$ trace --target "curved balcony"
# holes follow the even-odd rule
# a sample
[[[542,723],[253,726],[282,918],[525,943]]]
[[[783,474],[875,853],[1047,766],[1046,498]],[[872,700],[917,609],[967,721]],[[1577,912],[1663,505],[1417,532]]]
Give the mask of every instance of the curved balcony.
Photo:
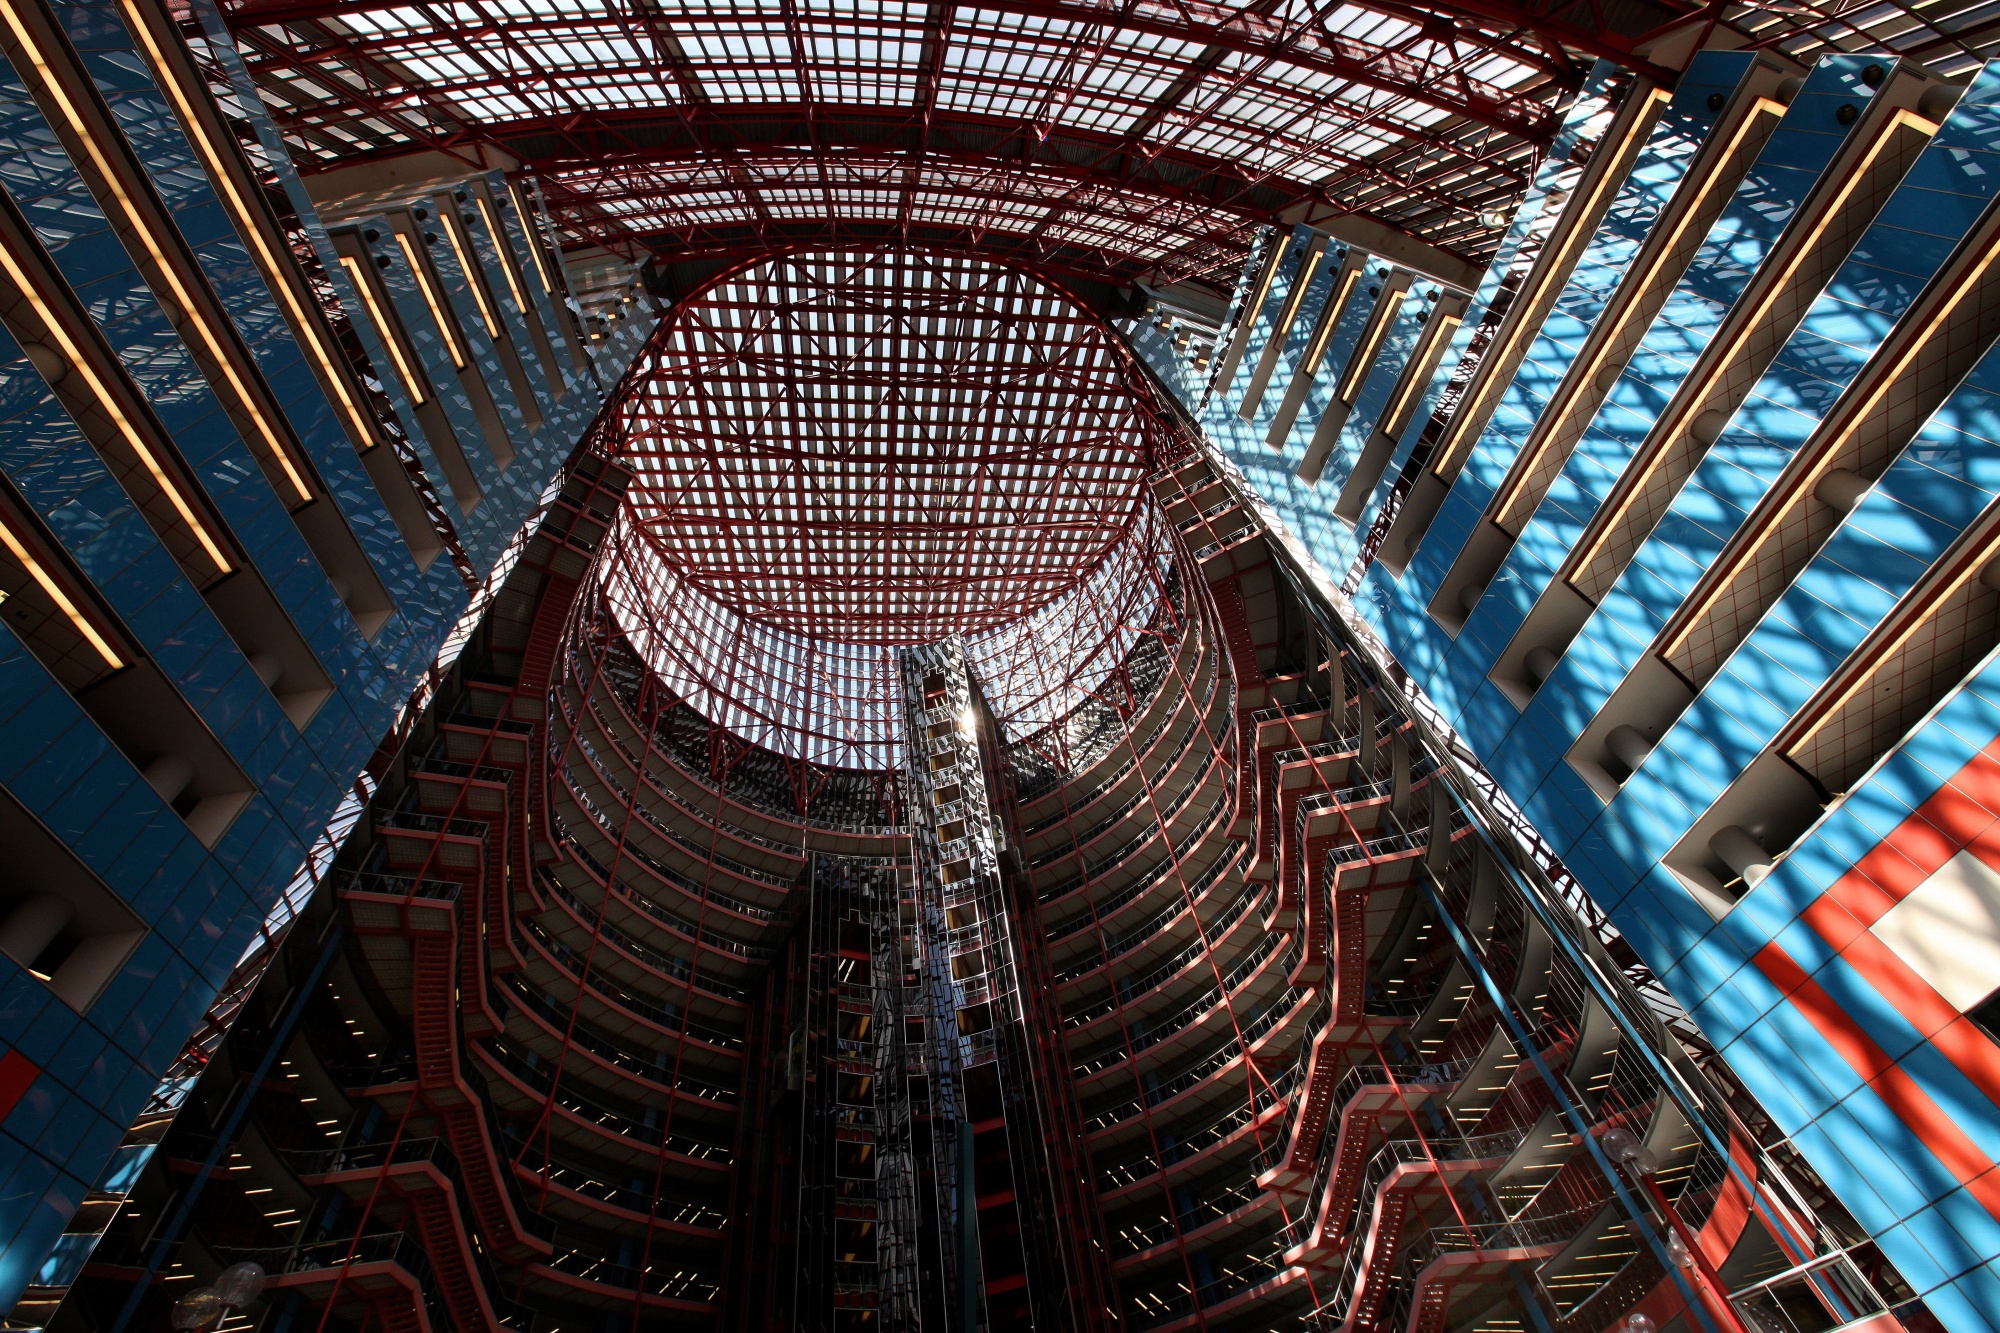
[[[500,1038],[480,1038],[473,1043],[470,1050],[511,1089],[533,1107],[545,1109],[610,1151],[627,1153],[630,1160],[650,1167],[664,1159],[695,1170],[726,1168],[733,1157],[733,1144],[664,1126],[655,1109],[629,1104],[551,1076],[551,1072]]]
[[[663,1037],[680,1035],[727,1051],[741,1047],[742,1037],[730,1029],[691,1017],[685,1008],[630,991],[594,970],[589,985],[582,985],[577,978],[585,971],[583,957],[547,932],[538,920],[515,918],[516,945],[531,965],[540,961],[573,992],[595,1002],[601,1013],[643,1025]],[[690,969],[684,975],[690,999],[702,993],[713,999],[742,1001],[743,989],[716,982]]]
[[[671,698],[603,617],[594,593],[573,619],[562,667],[581,690],[590,693],[601,676],[581,657],[587,647],[597,651],[606,693],[614,698],[636,732],[653,736],[652,752],[670,761],[679,775],[720,803],[727,803],[740,816],[732,821],[747,827],[765,823],[782,840],[781,830],[807,828],[838,834],[879,837],[904,831],[891,810],[884,809],[885,789],[876,775],[815,766],[814,796],[799,810],[800,794],[785,760],[760,765],[744,754],[729,770],[730,786],[719,786],[705,776],[717,742],[741,750],[732,737],[681,701]],[[640,721],[649,714],[657,720],[650,724]]]
[[[1109,889],[1121,904],[1164,880],[1207,835],[1214,833],[1235,804],[1234,793],[1224,784],[1205,808],[1196,802],[1197,794],[1208,788],[1198,786],[1190,788],[1179,805],[1113,851],[1102,853],[1084,864],[1082,869],[1057,882],[1036,887],[1037,900],[1045,909],[1092,886]],[[1139,870],[1131,883],[1114,883],[1120,873],[1133,870],[1135,855],[1157,842],[1167,842],[1165,857]],[[1172,837],[1173,826],[1192,809],[1199,814],[1192,827]],[[1099,906],[1093,910],[1101,920],[1106,910]]]
[[[560,846],[591,876],[598,890],[610,889],[612,900],[631,910],[636,923],[661,926],[678,941],[737,964],[766,962],[774,954],[773,946],[748,942],[710,928],[673,910],[671,906],[633,886],[628,880],[612,874],[596,855],[574,838],[558,816],[552,816]],[[556,875],[546,869],[540,879],[571,911],[589,914],[577,918],[587,932],[596,929],[594,909]],[[620,930],[620,939],[631,942],[628,951],[636,958],[667,957],[657,949],[639,940],[635,934]]]
[[[1095,1139],[1144,1118],[1149,1122],[1174,1111],[1177,1105],[1204,1091],[1223,1090],[1225,1096],[1246,1095],[1247,1083],[1232,1084],[1232,1076],[1241,1070],[1246,1054],[1259,1055],[1275,1037],[1282,1037],[1290,1022],[1312,1004],[1311,993],[1288,992],[1210,1051],[1196,1057],[1172,1075],[1156,1079],[1136,1096],[1104,1100],[1094,1109],[1084,1106],[1084,1130]]]
[[[1330,1098],[1340,1109],[1332,1151],[1320,1151],[1308,1186],[1300,1197],[1295,1179],[1280,1171],[1267,1174],[1260,1182],[1277,1193],[1300,1198],[1295,1261],[1321,1246],[1339,1244],[1349,1233],[1341,1230],[1342,1221],[1361,1193],[1371,1156],[1370,1145],[1379,1142],[1390,1122],[1412,1120],[1427,1103],[1450,1095],[1474,1063],[1470,1058],[1438,1063],[1422,1062],[1391,1066],[1372,1064],[1351,1067]]]
[[[1119,766],[1079,793],[1074,781],[1060,785],[1050,795],[1062,797],[1057,807],[1022,824],[1022,837],[1030,844],[1082,818],[1104,823],[1094,806],[1110,798],[1134,774],[1170,772],[1197,742],[1205,739],[1209,746],[1217,749],[1232,741],[1236,731],[1226,711],[1216,708],[1218,701],[1227,702],[1220,688],[1224,681],[1218,660],[1204,645],[1200,662],[1200,694],[1175,698],[1175,707],[1162,709],[1144,738],[1132,742]],[[1170,729],[1180,731],[1172,751],[1162,760],[1153,760]]]
[[[345,1295],[347,1302],[386,1328],[409,1328],[421,1333],[446,1333],[454,1327],[421,1241],[401,1231],[379,1231],[357,1237],[272,1249],[218,1248],[218,1258],[228,1262],[255,1261],[267,1272],[267,1289],[296,1293],[315,1304],[324,1305]],[[505,1326],[519,1333],[533,1333],[535,1322],[526,1312],[510,1310]]]
[[[1137,1210],[1108,1220],[1114,1256],[1113,1271],[1123,1278],[1172,1255],[1177,1261],[1179,1248],[1184,1245],[1207,1246],[1227,1241],[1236,1231],[1254,1226],[1260,1212],[1273,1208],[1275,1202],[1250,1180],[1224,1177],[1188,1187],[1188,1205],[1180,1209]]]
[[[1259,1141],[1273,1136],[1285,1115],[1287,1104],[1299,1081],[1295,1070],[1287,1070],[1239,1103],[1224,1107],[1220,1114],[1194,1128],[1181,1124],[1171,1142],[1144,1145],[1138,1153],[1098,1167],[1096,1181],[1105,1206],[1183,1176],[1242,1150],[1254,1158],[1260,1154]]]
[[[1043,936],[1051,944],[1066,941],[1115,917],[1117,913],[1183,868],[1176,861],[1163,861],[1149,874],[1108,896],[1100,903],[1088,904],[1088,910],[1054,925],[1044,925]],[[1238,869],[1245,844],[1237,839],[1224,845],[1219,855],[1185,884],[1183,899],[1199,899],[1224,875]],[[1171,903],[1168,912],[1158,920],[1169,919],[1179,908]],[[1118,937],[1130,937],[1134,931],[1128,926]]]
[[[507,991],[496,989],[494,1009],[505,1016],[509,994],[528,1020],[526,1033],[509,1026],[509,1034],[542,1058],[550,1058],[549,1052],[578,1055],[580,1062],[567,1065],[569,1072],[597,1084],[638,1085],[650,1095],[689,1100],[703,1107],[724,1108],[739,1104],[734,1078],[725,1082],[721,1074],[683,1060],[683,1051],[635,1047],[578,1015],[570,1014],[551,999],[522,984],[519,972],[506,976]]]
[[[1205,1255],[1207,1272],[1199,1282],[1171,1274],[1164,1282],[1124,1289],[1126,1327],[1136,1330],[1175,1330],[1219,1323],[1299,1273],[1284,1261],[1285,1231],[1281,1225],[1270,1232],[1243,1238],[1220,1254]],[[1277,1319],[1279,1312],[1274,1309],[1263,1313]]]
[[[689,838],[716,837],[737,848],[733,859],[759,858],[764,870],[797,868],[803,861],[802,838],[783,838],[759,832],[727,817],[722,810],[698,809],[664,779],[663,766],[674,776],[685,776],[656,751],[635,752],[622,727],[630,729],[630,718],[621,710],[609,721],[601,710],[602,694],[564,689],[554,695],[565,731],[550,734],[551,757],[559,756],[562,744],[574,743],[606,782],[628,797],[632,792],[631,778],[636,777],[642,789],[642,815],[668,839],[679,842]],[[598,745],[600,738],[618,758],[625,776],[614,775]]]
[[[503,1320],[500,1312],[511,1307],[488,1261],[473,1240],[472,1209],[454,1153],[440,1138],[404,1138],[287,1155],[300,1179],[320,1187],[338,1190],[361,1203],[383,1188],[405,1202],[415,1220],[440,1296],[455,1328],[490,1326]]]
[[[672,867],[621,828],[617,813],[603,808],[586,792],[571,784],[567,769],[557,769],[563,781],[558,793],[586,815],[585,827],[573,828],[560,809],[552,810],[550,817],[558,823],[566,848],[573,848],[604,879],[605,873],[598,855],[588,850],[584,839],[586,831],[593,832],[622,859],[629,859],[651,871],[660,881],[701,904],[704,915],[713,910],[723,924],[737,917],[743,929],[750,933],[787,918],[784,898],[769,904],[756,902],[725,887],[718,888],[712,880]],[[722,882],[746,885],[749,881],[723,868]],[[711,932],[721,948],[734,938],[721,932]],[[712,876],[714,868],[698,862],[697,868]],[[790,895],[790,882],[783,884],[784,895]]]
[[[1185,629],[1202,624],[1186,593],[1191,581],[1177,559],[1163,586],[1151,621],[1124,663],[1121,675],[1129,689],[1129,700],[1123,711],[1099,700],[1088,700],[1052,727],[1009,745],[1009,760],[1015,774],[1016,794],[1023,816],[1031,822],[1045,812],[1033,809],[1064,786],[1092,781],[1093,771],[1113,757],[1119,742],[1131,734],[1130,718],[1141,717],[1140,728],[1150,725],[1144,718],[1155,707],[1177,707],[1185,691],[1162,688],[1168,680],[1187,680],[1186,666],[1177,660],[1183,652],[1203,649],[1201,628],[1190,634]],[[1176,644],[1173,652],[1164,645],[1169,639]]]
[[[1130,1018],[1131,1027],[1113,1043],[1071,1063],[1071,1070],[1081,1093],[1088,1091],[1085,1085],[1121,1072],[1121,1067],[1150,1053],[1162,1060],[1174,1058],[1178,1046],[1205,1033],[1209,1020],[1229,1015],[1239,1006],[1260,1007],[1275,1001],[1282,984],[1264,988],[1272,993],[1253,994],[1256,983],[1285,975],[1286,965],[1282,958],[1296,955],[1296,944],[1282,956],[1276,968],[1262,966],[1276,954],[1283,936],[1265,934],[1220,980],[1174,1009],[1141,1022]],[[1143,1078],[1145,1071],[1135,1064],[1129,1075]]]
[[[1254,896],[1229,874],[1243,844],[1232,843],[1222,856],[1188,887],[1188,893],[1178,901],[1168,903],[1151,917],[1115,935],[1100,935],[1095,945],[1070,962],[1054,970],[1054,980],[1059,987],[1071,984],[1158,943],[1182,945],[1173,957],[1180,958],[1187,950],[1203,948],[1199,935],[1191,940],[1193,920],[1220,888],[1240,890],[1199,933],[1211,940],[1248,915],[1251,905],[1269,895]],[[1138,964],[1154,968],[1166,967],[1165,959]],[[1181,925],[1191,927],[1187,935],[1178,932]]]
[[[659,839],[660,853],[684,856],[690,864],[706,870],[719,869],[737,879],[783,893],[789,891],[805,864],[802,848],[761,849],[719,825],[685,830],[661,816],[658,807],[671,804],[648,784],[646,790],[636,793],[621,776],[613,774],[585,733],[578,731],[570,734],[568,744],[587,761],[588,775],[579,774],[564,752],[566,747],[552,738],[549,764],[572,792],[592,778],[615,798],[615,805],[639,819],[639,829],[624,828],[628,841],[634,832]],[[738,895],[748,917],[768,920],[771,908]],[[744,857],[759,850],[763,853],[755,864]]]
[[[1120,805],[1102,813],[1094,824],[1028,861],[1029,871],[1043,871],[1073,860],[1081,864],[1087,876],[1094,854],[1099,861],[1105,859],[1096,844],[1130,826],[1129,816],[1144,807],[1154,828],[1168,825],[1194,797],[1196,790],[1218,774],[1225,779],[1233,776],[1233,766],[1220,744],[1190,763],[1198,766],[1191,776],[1167,769],[1141,783]],[[1202,729],[1193,729],[1184,744],[1188,744]]]
[[[657,1231],[697,1238],[713,1238],[727,1225],[728,1213],[712,1198],[664,1198],[662,1187],[676,1183],[669,1177],[642,1189],[613,1179],[621,1170],[609,1164],[592,1165],[549,1152],[542,1139],[526,1140],[511,1132],[503,1134],[517,1180],[524,1189],[535,1190],[543,1209],[551,1216],[566,1207],[570,1215],[622,1221],[652,1227]]]

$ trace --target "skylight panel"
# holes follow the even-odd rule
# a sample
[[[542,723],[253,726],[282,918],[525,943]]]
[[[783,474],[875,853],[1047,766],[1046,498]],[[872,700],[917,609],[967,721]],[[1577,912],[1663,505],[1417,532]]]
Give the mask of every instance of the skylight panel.
[[[1416,24],[1353,5],[1341,5],[1324,25],[1329,31],[1376,46],[1393,47],[1417,35],[1422,30]]]
[[[934,104],[933,151],[912,171],[900,120],[924,93],[922,62],[935,9],[921,0],[792,0],[789,10],[758,0],[658,0],[641,11],[593,0],[452,0],[438,5],[363,11],[280,27],[243,27],[245,56],[273,104],[310,107],[287,131],[313,159],[389,150],[428,134],[509,141],[506,123],[576,116],[575,132],[534,141],[568,154],[637,130],[629,168],[564,175],[576,192],[553,200],[573,237],[620,217],[655,248],[741,245],[837,234],[842,221],[910,221],[932,235],[1040,255],[1043,261],[1123,281],[1144,265],[1180,275],[1223,264],[1245,235],[1245,214],[1182,214],[1156,171],[1124,176],[1092,146],[1125,135],[1159,104],[1163,113],[1147,137],[1199,191],[1203,172],[1262,176],[1256,195],[1300,198],[1314,180],[1386,220],[1478,252],[1493,239],[1407,186],[1483,190],[1494,173],[1467,165],[1474,156],[1532,157],[1533,146],[1449,107],[1463,77],[1500,104],[1520,97],[1525,125],[1558,97],[1540,67],[1509,55],[1489,24],[1461,18],[1456,42],[1438,42],[1413,20],[1346,5],[1324,14],[1309,0],[1280,0],[1230,40],[1252,43],[1302,21],[1313,25],[1290,50],[1231,49],[1192,90],[1177,90],[1185,69],[1211,47],[1205,28],[1171,6],[1148,10],[1148,28],[1188,23],[1183,33],[1077,22],[1054,11],[951,10]],[[812,137],[753,134],[729,156],[729,177],[802,192],[780,201],[779,233],[770,233],[758,199],[734,190],[726,204],[691,197],[722,182],[678,169],[696,153],[670,118],[690,82],[723,117],[746,105],[823,110]],[[1435,81],[1445,106],[1346,81],[1314,61],[1329,40],[1358,58],[1393,47],[1381,68]],[[1911,25],[1885,4],[1850,17],[1889,36]],[[1413,145],[1397,126],[1450,141]],[[1385,183],[1367,161],[1393,162],[1397,176]],[[1018,152],[1022,132],[1049,146]],[[713,234],[664,236],[676,228],[714,228]],[[669,31],[676,49],[655,46],[654,35]],[[1030,247],[1023,234],[1048,223]]]
[[[1513,89],[1534,76],[1535,71],[1525,65],[1504,56],[1494,55],[1468,65],[1466,69],[1468,76],[1501,89]]]
[[[420,10],[412,8],[395,8],[373,11],[357,11],[340,15],[339,22],[351,30],[363,34],[394,34],[426,30],[435,26],[434,21]]]
[[[966,29],[1039,39],[1065,45],[1087,34],[1091,26],[1041,14],[1010,13],[981,9],[960,11]]]
[[[508,117],[521,117],[539,113],[537,108],[525,99],[506,94],[491,95],[465,98],[462,104],[468,115],[485,118]]]
[[[521,20],[562,20],[590,15],[599,11],[595,5],[581,3],[577,0],[481,0],[480,7],[490,14]]]

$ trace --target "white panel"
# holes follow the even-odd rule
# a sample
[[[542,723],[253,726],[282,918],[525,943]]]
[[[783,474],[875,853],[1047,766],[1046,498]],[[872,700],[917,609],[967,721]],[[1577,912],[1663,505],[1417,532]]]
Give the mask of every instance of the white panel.
[[[1945,864],[1875,923],[1873,933],[1961,1013],[1974,1007],[2000,986],[2000,873],[1970,851],[1962,851]]]

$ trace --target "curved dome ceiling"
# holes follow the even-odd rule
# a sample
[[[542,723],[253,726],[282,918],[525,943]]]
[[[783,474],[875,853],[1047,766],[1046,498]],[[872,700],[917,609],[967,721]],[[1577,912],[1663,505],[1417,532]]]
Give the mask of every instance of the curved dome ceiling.
[[[1038,730],[1070,712],[1124,660],[1160,604],[1170,546],[1146,477],[1185,446],[1174,426],[1158,415],[1129,358],[1104,324],[1057,288],[1011,267],[959,254],[898,246],[790,254],[745,265],[675,307],[628,377],[607,441],[632,478],[600,574],[619,628],[662,682],[712,721],[779,753],[845,768],[886,769],[898,762],[902,698],[893,649],[962,635],[989,702],[1014,736]]]
[[[796,254],[759,262],[675,306],[618,410],[619,459],[634,473],[625,513],[678,578],[744,616],[781,629],[849,644],[915,644],[984,631],[1028,616],[1082,581],[1133,528],[1165,429],[1128,385],[1126,360],[1105,326],[1056,289],[1017,270],[962,256],[901,249]]]

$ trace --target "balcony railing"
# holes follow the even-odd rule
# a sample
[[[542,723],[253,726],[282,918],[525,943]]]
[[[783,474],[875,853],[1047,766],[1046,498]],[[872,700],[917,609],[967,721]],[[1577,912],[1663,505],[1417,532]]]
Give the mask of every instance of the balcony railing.
[[[1246,887],[1193,941],[1138,978],[1113,984],[1121,1004],[1157,985],[1169,977],[1205,957],[1214,940],[1270,896],[1269,892],[1253,897]],[[1095,949],[1054,974],[1057,984],[1068,982],[1102,967],[1156,938],[1165,925],[1191,909],[1182,904],[1172,904],[1147,921],[1105,941],[1106,947]],[[1190,886],[1189,895],[1197,904],[1226,864],[1235,860],[1243,844],[1235,843],[1232,851],[1210,868],[1212,873]]]
[[[502,716],[481,714],[460,711],[452,714],[447,720],[448,725],[458,726],[481,731],[501,731],[511,735],[530,736],[534,729],[532,723]]]
[[[1429,845],[1433,836],[1430,830],[1426,829],[1392,835],[1362,843],[1353,843],[1336,846],[1327,853],[1333,861],[1344,864],[1374,859],[1407,851],[1422,849]],[[1469,827],[1469,821],[1461,811],[1454,811],[1447,837]]]
[[[1157,1106],[1201,1084],[1240,1056],[1296,1009],[1304,992],[1290,989],[1275,997],[1271,1005],[1208,1055],[1200,1057],[1176,1074],[1148,1087],[1141,1096],[1106,1108],[1085,1118],[1086,1129],[1093,1132],[1107,1128],[1137,1115],[1144,1109]]]
[[[1370,1160],[1359,1185],[1349,1223],[1340,1236],[1347,1249],[1334,1295],[1316,1312],[1342,1321],[1348,1317],[1365,1259],[1374,1259],[1377,1247],[1359,1244],[1382,1187],[1390,1174],[1405,1165],[1471,1161],[1502,1158],[1512,1154],[1526,1139],[1530,1129],[1524,1127],[1472,1138],[1407,1139],[1387,1141]],[[1400,1263],[1399,1255],[1391,1254],[1387,1262]]]
[[[1152,888],[1177,865],[1177,861],[1166,861],[1124,889],[1093,905],[1092,910],[1046,930],[1046,938],[1053,943],[1085,930]],[[1187,885],[1187,898],[1198,899],[1224,873],[1238,861],[1247,844],[1239,840],[1232,840],[1219,858]],[[1170,917],[1182,910],[1182,904],[1174,904],[1165,914]],[[1070,976],[1059,974],[1057,980],[1067,980]]]
[[[536,1064],[497,1038],[481,1038],[477,1046],[530,1091],[545,1097],[586,1123],[597,1125],[622,1138],[632,1139],[693,1160],[726,1165],[734,1155],[729,1145],[704,1141],[683,1133],[662,1129],[658,1123],[648,1123],[644,1111],[615,1106],[595,1091],[586,1091],[573,1082],[554,1079],[552,1067]]]
[[[1102,854],[1086,865],[1082,872],[1036,893],[1038,901],[1046,904],[1064,897],[1103,875],[1124,865],[1134,853],[1154,839],[1160,828],[1154,825],[1109,854]],[[1150,872],[1150,882],[1155,882],[1182,860],[1193,845],[1211,832],[1225,810],[1234,806],[1235,794],[1226,784],[1212,805],[1195,827],[1170,844],[1168,856]],[[1190,793],[1200,790],[1197,786],[1189,789]]]
[[[274,1249],[244,1249],[213,1247],[218,1257],[231,1262],[248,1260],[259,1264],[271,1275],[304,1273],[318,1270],[345,1269],[355,1264],[384,1263],[396,1265],[416,1281],[433,1330],[446,1330],[454,1327],[438,1287],[434,1271],[421,1243],[401,1231],[372,1233],[353,1239],[335,1239]],[[498,1287],[489,1290],[488,1298],[501,1325],[518,1333],[535,1333],[539,1323],[534,1312],[498,1294]]]
[[[1275,949],[1283,935],[1266,933],[1224,976],[1219,987],[1205,987],[1202,992],[1176,1010],[1147,1022],[1142,1031],[1073,1066],[1074,1076],[1081,1078],[1136,1055],[1180,1033],[1217,1010],[1234,991]],[[1287,956],[1294,963],[1300,950],[1300,942],[1295,938]]]
[[[363,892],[393,897],[418,897],[442,902],[458,900],[462,887],[455,882],[376,872],[340,871],[334,875],[336,890]]]
[[[1251,1098],[1203,1127],[1186,1132],[1170,1142],[1162,1143],[1157,1150],[1099,1170],[1100,1187],[1107,1190],[1120,1188],[1156,1174],[1225,1140],[1275,1105],[1286,1102],[1301,1080],[1297,1069],[1288,1069],[1272,1082],[1260,1098]]]
[[[652,998],[634,994],[617,984],[600,970],[589,973],[589,989],[610,1001],[643,1016],[669,1030],[679,1030],[682,1023],[678,1009]],[[691,987],[716,997],[741,1002],[747,1000],[747,989],[714,977],[694,967],[688,960],[661,955],[662,962],[651,964],[670,979],[687,982]],[[580,981],[585,975],[584,961],[576,951],[555,937],[537,918],[514,917],[517,944],[525,945],[530,938]],[[523,948],[523,954],[533,954],[533,948]]]
[[[379,829],[427,832],[484,840],[488,835],[490,826],[488,821],[445,816],[410,810],[379,810],[375,811],[375,826]]]
[[[1023,837],[1033,838],[1062,823],[1076,812],[1083,810],[1129,775],[1144,756],[1150,754],[1160,737],[1180,714],[1178,710],[1168,710],[1143,742],[1135,743],[1132,753],[1110,774],[1084,793],[1071,793],[1062,808],[1023,828]],[[1216,748],[1224,748],[1233,740],[1234,730],[1226,716],[1222,717],[1216,730],[1211,733],[1204,715],[1213,701],[1221,675],[1211,671],[1206,681],[1204,693],[1194,703],[1195,723],[1189,727],[1173,753],[1165,762],[1154,766],[1156,772],[1169,771],[1195,739],[1206,736]]]
[[[411,772],[419,774],[468,779],[511,786],[513,770],[503,767],[456,761],[440,756],[419,756],[411,759],[408,766]]]
[[[1247,1178],[1230,1187],[1202,1194],[1198,1199],[1191,1198],[1186,1209],[1176,1215],[1162,1215],[1157,1218],[1126,1223],[1117,1227],[1113,1237],[1114,1242],[1125,1254],[1137,1253],[1173,1239],[1177,1235],[1185,1235],[1216,1219],[1269,1198],[1252,1179]]]
[[[571,1013],[525,983],[516,972],[505,976],[516,1001],[556,1030],[567,1034],[571,1045],[584,1048],[615,1067],[657,1085],[668,1086],[700,1099],[721,1105],[735,1104],[738,1097],[736,1089],[666,1066],[667,1052],[659,1052],[656,1059],[626,1046],[612,1034]],[[725,1048],[741,1048],[742,1037],[684,1018],[681,1029],[685,1035]]]

